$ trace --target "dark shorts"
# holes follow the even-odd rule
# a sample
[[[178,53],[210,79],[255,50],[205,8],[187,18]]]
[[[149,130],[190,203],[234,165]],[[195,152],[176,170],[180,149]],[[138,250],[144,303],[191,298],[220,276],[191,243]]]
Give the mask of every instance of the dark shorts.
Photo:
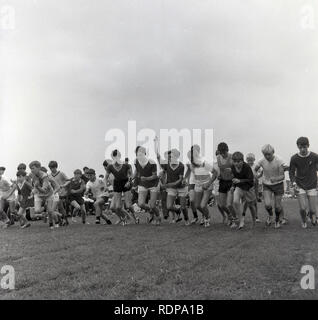
[[[228,193],[230,190],[232,186],[232,181],[230,180],[220,180],[219,183],[219,193]]]
[[[31,208],[35,207],[34,206],[34,198],[29,199],[23,198],[22,202],[21,200],[20,203],[20,207],[24,209]]]
[[[275,196],[282,196],[284,193],[284,184],[282,181],[281,183],[273,185],[269,185],[263,184],[263,191],[269,191],[273,193],[274,193]]]
[[[113,186],[114,192],[119,193],[126,192],[131,190],[131,188],[126,188],[125,185],[128,181],[128,179],[122,180],[117,180],[115,179],[113,183]]]
[[[84,198],[83,200],[82,196],[79,196],[71,195],[70,194],[69,199],[70,202],[75,201],[80,205],[83,205],[84,203]]]
[[[107,196],[103,196],[102,195],[101,200],[102,198],[105,204],[109,202],[109,197]]]

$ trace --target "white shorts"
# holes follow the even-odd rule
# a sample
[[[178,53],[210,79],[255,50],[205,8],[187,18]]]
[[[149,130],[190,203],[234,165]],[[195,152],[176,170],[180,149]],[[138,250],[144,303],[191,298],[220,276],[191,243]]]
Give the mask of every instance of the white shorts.
[[[308,196],[317,196],[318,192],[317,194],[317,189],[303,190],[305,189],[299,188],[298,189],[298,193],[301,194],[306,194]]]
[[[218,188],[214,188],[212,191],[212,194],[215,196],[219,196],[219,193]]]
[[[44,201],[48,201],[53,200],[53,195],[52,195],[48,197],[41,197],[37,194],[34,194],[34,202],[40,202],[42,203]]]
[[[138,193],[141,192],[147,191],[154,192],[159,192],[159,186],[157,186],[150,188],[146,188],[142,186],[138,186]]]
[[[15,201],[16,200],[16,196],[14,193],[8,198],[7,199],[8,202]]]
[[[9,198],[5,199],[5,200],[9,202],[14,201],[16,200],[16,196],[14,192]],[[0,199],[1,199],[3,195],[5,197],[7,193],[8,195],[9,191],[7,192],[0,191]]]
[[[177,196],[184,197],[186,196],[188,192],[187,187],[183,187],[185,188],[167,188],[166,190],[168,195],[173,196]]]
[[[52,197],[53,197],[53,202],[59,202],[60,198],[59,199],[59,194],[58,193],[54,193]]]
[[[248,190],[244,190],[238,187],[236,187],[234,191],[234,201],[238,200],[242,200],[243,199],[247,201],[247,203],[251,203],[256,201],[256,196],[254,187]]]
[[[205,190],[203,189],[203,185],[195,185],[194,190],[196,192],[204,192],[208,191],[211,192],[211,190]]]
[[[212,194],[216,196],[220,195],[219,194],[219,186],[220,182],[219,184],[219,179],[216,179],[213,184],[213,189]]]

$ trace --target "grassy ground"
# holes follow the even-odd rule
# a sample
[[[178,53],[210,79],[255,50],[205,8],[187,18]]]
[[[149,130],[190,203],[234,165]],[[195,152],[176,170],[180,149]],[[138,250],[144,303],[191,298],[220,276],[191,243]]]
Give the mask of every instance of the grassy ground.
[[[297,299],[318,299],[318,290],[304,290],[300,289],[301,265],[310,264],[318,271],[318,227],[310,227],[306,230],[301,229],[296,200],[289,200],[283,203],[290,223],[279,230],[264,227],[264,222],[251,231],[249,221],[245,230],[235,231],[221,224],[221,217],[214,207],[212,211],[213,223],[211,227],[206,229],[197,225],[188,227],[181,225],[170,225],[166,223],[159,227],[147,225],[107,226],[92,224],[84,226],[79,223],[52,231],[41,222],[34,223],[30,229],[21,230],[16,227],[0,230],[0,266],[11,265],[16,269],[16,289],[12,291],[0,290],[0,299]],[[260,217],[265,219],[264,204],[260,204]]]

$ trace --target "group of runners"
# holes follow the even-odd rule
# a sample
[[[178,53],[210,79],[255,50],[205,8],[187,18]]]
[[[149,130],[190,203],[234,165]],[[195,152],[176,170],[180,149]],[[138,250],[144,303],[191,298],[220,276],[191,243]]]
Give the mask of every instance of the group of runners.
[[[227,143],[218,143],[215,162],[201,157],[200,146],[194,144],[189,151],[187,164],[180,161],[180,152],[176,149],[167,150],[161,158],[158,139],[153,140],[157,156],[157,160],[149,159],[145,148],[139,145],[135,150],[136,158],[132,166],[127,159],[122,162],[120,150],[114,150],[111,154],[111,160],[104,160],[105,176],[97,177],[95,170],[85,167],[82,171],[78,169],[74,171],[74,175],[70,178],[59,169],[57,161],[50,161],[48,165],[49,171],[38,161],[32,161],[29,165],[30,173],[27,173],[27,166],[22,163],[18,166],[15,179],[9,180],[4,177],[5,167],[0,167],[0,217],[3,229],[19,222],[23,229],[31,226],[30,216],[34,219],[43,219],[51,229],[68,225],[70,218],[74,223],[80,216],[82,224],[88,224],[87,217],[89,211],[95,212],[95,224],[101,224],[101,218],[107,224],[112,224],[111,220],[112,214],[118,217],[116,224],[126,225],[130,220],[139,225],[141,212],[145,213],[149,224],[160,225],[163,219],[170,220],[170,224],[184,221],[184,225],[200,224],[206,227],[210,227],[212,211],[210,205],[212,198],[223,219],[223,223],[234,229],[242,229],[245,225],[245,214],[249,209],[252,219],[252,227],[261,220],[258,217],[258,182],[262,179],[264,205],[268,215],[265,222],[266,226],[274,225],[277,229],[288,221],[282,205],[284,190],[285,171],[288,171],[291,183],[297,195],[302,228],[307,228],[308,220],[314,227],[317,223],[316,209],[318,157],[316,153],[309,151],[309,139],[301,136],[296,143],[299,150],[287,164],[275,154],[274,147],[268,144],[262,147],[263,158],[256,162],[254,154],[250,153],[245,156],[239,151],[230,154]]]

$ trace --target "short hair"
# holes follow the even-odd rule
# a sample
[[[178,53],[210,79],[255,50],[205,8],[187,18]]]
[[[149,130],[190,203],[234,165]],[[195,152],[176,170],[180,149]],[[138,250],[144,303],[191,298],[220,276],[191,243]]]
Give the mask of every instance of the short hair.
[[[48,165],[49,168],[58,168],[58,163],[55,161],[50,161]]]
[[[220,144],[219,142],[217,149],[220,153],[224,152],[228,152],[229,151],[229,147],[228,146],[225,142],[221,142]]]
[[[262,152],[263,154],[268,153],[275,153],[275,151],[274,147],[269,144],[267,144],[262,147]]]
[[[137,155],[138,151],[141,149],[143,149],[145,154],[146,154],[146,149],[145,148],[141,146],[137,146],[135,150],[135,154]]]
[[[23,170],[18,170],[18,172],[16,174],[17,177],[22,177],[20,176],[25,177],[26,176],[26,172]]]
[[[173,148],[170,152],[171,156],[172,154],[177,158],[181,157],[180,156],[180,154],[179,150],[178,150],[174,148],[174,150]]]
[[[103,165],[105,167],[107,167],[109,164],[107,160],[104,160]]]
[[[309,139],[306,137],[299,137],[297,140],[296,144],[298,145],[296,146],[309,146]]]
[[[80,169],[76,169],[73,173],[75,174],[73,175],[77,174],[82,175],[82,171]]]
[[[26,166],[27,168],[26,164],[22,163],[20,163],[17,168],[18,172],[20,170],[26,170]]]
[[[90,169],[89,168],[85,166],[84,168],[83,166],[83,171]]]
[[[246,159],[251,159],[255,160],[256,159],[254,154],[253,153],[249,153],[246,155]]]
[[[48,169],[42,166],[40,170],[43,172],[47,173],[48,170],[46,170]]]
[[[125,162],[129,162],[129,158],[127,156],[125,159]]]
[[[100,174],[99,177],[100,178],[104,178],[104,175]]]
[[[41,163],[38,161],[32,161],[29,165],[30,170],[32,167],[41,168]]]
[[[232,160],[235,161],[235,160],[244,161],[244,157],[243,153],[242,153],[238,151],[236,152],[234,152],[232,156]]]
[[[5,171],[7,169],[4,167],[0,167],[0,171]]]
[[[197,144],[195,144],[191,146],[191,152],[193,152],[193,150],[198,150],[196,151],[200,152],[200,146]]]
[[[96,173],[94,169],[89,169],[87,173],[88,174],[90,174],[95,175]]]
[[[118,153],[121,153],[116,149],[112,151],[112,157],[117,157],[118,155]]]

